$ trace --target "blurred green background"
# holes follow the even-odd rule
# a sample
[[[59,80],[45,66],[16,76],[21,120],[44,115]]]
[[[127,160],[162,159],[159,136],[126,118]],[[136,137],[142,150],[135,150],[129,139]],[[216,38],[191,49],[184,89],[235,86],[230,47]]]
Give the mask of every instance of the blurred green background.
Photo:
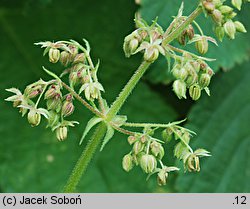
[[[100,1],[86,0],[73,1],[67,0],[62,1],[56,0],[0,0],[0,93],[0,192],[57,192],[61,190],[67,179],[84,146],[78,146],[78,140],[91,114],[78,104],[77,110],[71,119],[80,121],[80,125],[71,130],[68,139],[60,144],[52,132],[45,128],[45,123],[35,128],[31,128],[26,119],[21,117],[17,110],[12,108],[11,104],[3,100],[10,95],[3,89],[17,87],[23,90],[26,85],[40,78],[50,79],[42,70],[41,65],[51,67],[46,57],[42,57],[42,50],[34,46],[34,42],[46,40],[88,39],[92,47],[92,56],[96,62],[99,57],[101,61],[99,76],[106,90],[105,96],[109,103],[113,101],[141,61],[141,55],[126,59],[123,54],[122,47],[124,37],[134,29],[133,19],[135,12],[139,10],[140,14],[149,22],[157,16],[161,25],[167,27],[173,15],[177,13],[181,0],[142,0],[140,5],[136,5],[133,0],[104,0]],[[217,72],[211,84],[211,98],[205,95],[197,102],[178,100],[171,90],[171,78],[168,74],[166,62],[162,59],[155,63],[131,96],[122,110],[120,114],[127,114],[130,121],[138,121],[166,122],[188,118],[185,126],[197,132],[197,137],[194,137],[191,145],[196,148],[203,147],[211,151],[212,157],[202,160],[200,173],[186,173],[182,170],[170,176],[168,184],[164,187],[158,187],[154,177],[146,182],[146,175],[138,169],[133,169],[129,174],[123,171],[121,165],[121,159],[131,149],[123,135],[116,133],[114,137],[101,153],[97,152],[78,188],[78,192],[250,192],[250,93],[249,89],[250,77],[249,61],[250,53],[250,39],[249,34],[238,34],[235,41],[226,40],[218,47],[210,46],[208,57],[218,58],[212,65],[213,69]],[[237,19],[243,22],[250,31],[250,4],[244,6]],[[167,156],[165,160],[167,164],[180,164],[172,158],[174,144],[170,144],[166,149]],[[202,16],[198,21],[207,33],[211,35],[211,23]],[[197,0],[185,0],[186,5],[185,14],[189,14],[195,6]],[[59,74],[60,69],[54,67],[55,72]]]

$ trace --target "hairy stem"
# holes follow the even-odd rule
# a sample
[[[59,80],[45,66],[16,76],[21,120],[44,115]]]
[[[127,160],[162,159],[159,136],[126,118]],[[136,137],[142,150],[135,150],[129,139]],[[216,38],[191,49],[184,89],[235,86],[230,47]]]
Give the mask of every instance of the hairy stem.
[[[106,132],[106,127],[104,123],[102,123],[98,125],[95,131],[82,154],[78,160],[63,190],[63,192],[67,193],[74,192],[80,180],[82,175],[85,173],[86,169],[94,154],[97,148],[100,143]]]
[[[152,63],[145,61],[142,62],[142,63],[134,74],[128,82],[112,105],[108,113],[107,114],[107,121],[110,121],[118,112],[126,100],[127,98],[135,87],[138,82],[141,78],[150,65]]]

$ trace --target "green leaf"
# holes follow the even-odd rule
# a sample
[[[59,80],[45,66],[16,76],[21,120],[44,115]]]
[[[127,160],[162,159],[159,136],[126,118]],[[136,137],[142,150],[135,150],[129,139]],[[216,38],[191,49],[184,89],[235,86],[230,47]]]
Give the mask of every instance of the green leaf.
[[[87,124],[82,136],[80,140],[79,145],[81,145],[84,139],[90,130],[96,125],[104,119],[98,117],[94,117],[90,119]]]
[[[218,47],[213,45],[214,44],[209,44],[209,50],[205,57],[216,58],[216,61],[209,63],[213,70],[216,72],[221,68],[228,70],[233,68],[237,63],[241,63],[248,59],[249,59],[250,41],[248,33],[244,34],[238,33],[237,32],[235,40],[229,40],[228,38],[224,38],[223,43],[220,42]],[[197,0],[145,0],[141,2],[141,6],[139,11],[143,17],[149,22],[157,16],[158,16],[158,22],[165,30],[173,19],[169,17],[178,15],[177,14],[180,6],[183,1],[184,5],[183,15],[189,15],[195,8],[198,3]],[[169,72],[167,72],[168,66],[163,57],[154,64],[154,70],[150,71],[147,77],[151,82],[156,83],[169,83],[173,79]],[[215,37],[213,30],[213,25],[210,17],[206,18],[202,13],[197,20],[197,21],[206,35],[213,37]],[[236,11],[239,13],[235,19],[241,21],[245,25],[248,30],[250,29],[250,24],[249,20],[250,16],[249,9],[250,11],[250,4],[244,4],[241,11]],[[195,53],[198,54],[195,50],[194,44],[186,47],[186,49],[190,50]],[[179,48],[180,44],[175,43]],[[198,30],[195,31],[198,33]]]
[[[113,137],[114,133],[114,129],[109,125],[107,125],[107,131],[105,136],[103,140],[103,142],[101,146],[100,151],[104,150],[103,149],[112,137]]]
[[[250,131],[249,127],[250,105],[250,95],[248,91],[250,80],[249,62],[242,65],[238,65],[236,69],[227,73],[216,77],[211,89],[211,97],[202,98],[200,102],[195,105],[188,117],[189,118],[188,127],[197,132],[197,138],[192,141],[191,145],[196,148],[204,148],[210,152],[212,156],[208,158],[201,159],[201,169],[200,173],[191,173],[180,174],[177,180],[176,188],[178,192],[230,192],[234,193],[241,192],[250,192],[250,184],[248,180],[250,177],[250,166],[249,162],[250,156]]]

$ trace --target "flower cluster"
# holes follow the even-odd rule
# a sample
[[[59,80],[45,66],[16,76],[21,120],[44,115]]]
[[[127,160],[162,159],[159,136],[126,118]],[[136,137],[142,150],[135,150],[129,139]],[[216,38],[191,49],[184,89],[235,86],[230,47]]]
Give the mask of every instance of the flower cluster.
[[[189,93],[190,97],[194,100],[198,100],[199,99],[201,95],[201,91],[204,89],[208,94],[209,96],[209,91],[208,87],[212,76],[214,74],[213,71],[204,61],[200,60],[195,60],[190,57],[186,55],[183,55],[184,59],[178,60],[175,64],[171,72],[176,79],[173,84],[173,90],[179,99],[184,98],[186,99],[186,90],[189,89]]]
[[[79,122],[73,121],[68,121],[64,119],[66,117],[72,114],[74,110],[73,99],[72,95],[68,94],[62,97],[61,88],[57,81],[53,80],[46,82],[40,79],[40,80],[27,86],[23,93],[19,90],[15,88],[7,89],[6,90],[15,94],[5,100],[13,102],[13,106],[19,108],[19,109],[23,117],[27,112],[27,118],[29,123],[33,126],[38,126],[41,121],[41,116],[44,116],[47,120],[47,127],[51,127],[52,131],[56,131],[57,138],[61,141],[67,138],[68,127],[71,126]],[[40,103],[42,96],[44,96],[44,100],[46,100],[46,108],[37,107]]]
[[[93,101],[99,97],[99,92],[104,90],[103,86],[98,82],[97,76],[97,72],[99,65],[94,66],[89,54],[90,52],[90,48],[88,43],[85,39],[86,49],[77,42],[72,40],[70,42],[66,41],[59,41],[54,43],[46,41],[47,42],[40,42],[35,45],[41,45],[42,48],[45,48],[44,55],[48,53],[49,57],[49,61],[53,63],[61,62],[61,63],[66,69],[62,72],[61,77],[69,73],[69,83],[71,88],[73,89],[78,86],[80,86],[79,91],[79,95],[83,92],[87,100]]]
[[[237,14],[232,7],[229,6],[224,4],[225,0],[203,0],[202,3],[204,9],[209,16],[211,16],[215,24],[215,26],[214,30],[216,35],[221,42],[226,34],[230,39],[234,39],[235,37],[236,32],[246,33],[246,30],[244,26],[241,22],[232,20],[234,19],[234,18]],[[232,0],[231,2],[233,6],[239,10],[241,10],[241,8],[243,1],[241,0]]]
[[[140,19],[135,19],[136,25],[139,28],[137,29],[127,36],[125,38],[123,48],[126,56],[129,57],[139,52],[143,52],[144,54],[144,60],[148,61],[149,62],[153,62],[158,58],[159,54],[165,55],[165,51],[161,44],[163,39],[163,36],[164,32],[161,26],[157,24],[156,20],[154,21],[152,25],[149,26],[144,20]]]
[[[179,168],[171,166],[167,166],[163,164],[163,157],[165,156],[165,152],[163,144],[169,142],[173,139],[180,140],[175,147],[174,154],[178,159],[183,160],[185,170],[194,171],[200,171],[199,161],[199,157],[209,156],[209,152],[203,149],[197,149],[194,153],[189,144],[190,139],[192,131],[189,130],[177,125],[180,122],[175,122],[177,123],[169,124],[162,132],[162,140],[157,139],[153,137],[154,131],[161,127],[150,128],[145,126],[143,133],[139,133],[132,135],[128,137],[128,143],[132,146],[132,150],[127,154],[123,158],[122,165],[124,170],[128,172],[135,166],[140,166],[143,171],[150,176],[157,173],[157,180],[159,185],[165,185],[168,177],[168,173],[172,171],[178,171]]]

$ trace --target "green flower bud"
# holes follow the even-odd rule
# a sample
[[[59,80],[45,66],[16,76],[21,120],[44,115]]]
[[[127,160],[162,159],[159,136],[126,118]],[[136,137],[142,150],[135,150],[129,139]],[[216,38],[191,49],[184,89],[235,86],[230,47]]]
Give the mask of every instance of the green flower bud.
[[[147,154],[143,154],[145,155],[141,156],[140,161],[140,165],[142,169],[143,169],[145,173],[151,173],[156,169],[157,163],[156,159],[153,155]]]
[[[237,31],[242,33],[246,33],[247,32],[246,29],[242,23],[238,21],[235,21],[234,23],[236,30]]]
[[[166,129],[162,131],[162,137],[165,142],[168,143],[173,139],[173,132],[170,128],[166,128]]]
[[[61,97],[58,93],[58,95],[51,99],[48,99],[47,102],[47,109],[50,110],[56,110],[54,111],[59,112],[61,109],[62,104],[61,99]]]
[[[181,68],[179,72],[179,77],[178,75],[177,79],[184,80],[186,79],[188,75],[188,71],[184,68]]]
[[[175,64],[172,70],[172,73],[175,78],[179,78],[179,77],[181,66],[180,64]]]
[[[53,63],[59,62],[58,61],[60,58],[60,51],[58,49],[54,48],[50,48],[49,53],[49,60],[52,64]]]
[[[193,69],[198,73],[199,73],[200,69],[200,63],[197,61],[191,61],[190,63]],[[192,68],[190,67],[185,67],[188,68]]]
[[[235,38],[236,28],[232,20],[228,20],[224,25],[225,32],[228,36],[230,39],[234,39]]]
[[[59,95],[61,95],[60,88],[58,85],[51,85],[50,87],[46,92],[44,96],[45,99],[51,99]]]
[[[72,102],[73,101],[65,101],[62,106],[62,116],[66,117],[70,115],[74,112],[74,106]]]
[[[79,53],[81,54],[77,54],[74,59],[73,64],[84,63],[86,59],[86,58],[84,53]]]
[[[163,157],[165,153],[164,149],[161,144],[155,141],[153,141],[150,145],[151,151],[154,156],[161,160]]]
[[[222,5],[219,9],[222,14],[225,15],[230,13],[233,12],[233,8],[229,6],[226,5]]]
[[[194,84],[196,85],[192,85],[189,89],[189,93],[191,98],[196,101],[197,100],[200,98],[201,94],[201,89],[198,85]]]
[[[184,46],[185,44],[186,46],[186,36],[187,34],[185,29],[181,34],[180,36],[179,34],[178,40],[179,44]]]
[[[133,158],[131,154],[128,154],[124,156],[122,162],[122,166],[125,171],[128,172],[132,169],[134,165],[133,164]]]
[[[192,25],[190,23],[187,29],[186,28],[186,33],[189,39],[189,40],[193,39],[194,35],[194,29]]]
[[[129,43],[129,48],[131,53],[134,53],[137,49],[139,45],[139,40],[136,38],[132,39],[131,39]]]
[[[215,22],[220,25],[221,25],[222,19],[223,17],[221,12],[217,9],[215,9],[212,13],[212,17]]]
[[[195,45],[197,50],[200,54],[204,54],[207,53],[208,49],[208,42],[206,38],[205,37],[201,37],[201,39],[196,42]]]
[[[144,144],[140,141],[136,141],[133,146],[133,151],[135,155],[136,155],[143,151],[144,147]]]
[[[192,65],[189,63],[188,62],[185,66],[185,67],[187,70],[189,75],[188,76],[186,80],[186,85],[189,86],[190,86],[197,82],[198,78],[197,70],[194,69],[193,65]],[[201,69],[201,64],[200,67]]]
[[[190,154],[187,160],[186,165],[187,168],[190,172],[193,171],[199,172],[200,170],[200,168],[199,157],[194,154]]]
[[[221,1],[222,0],[214,0],[212,1],[216,8],[217,8],[223,4]]]
[[[62,141],[66,139],[67,137],[68,130],[66,126],[61,126],[57,128],[56,131],[56,136],[59,141]]]
[[[38,126],[40,123],[41,119],[41,115],[34,110],[30,110],[27,117],[28,118],[28,122],[32,125],[30,126]]]
[[[227,19],[232,19],[237,16],[237,13],[236,12],[232,12],[227,15]]]
[[[225,33],[224,28],[220,26],[216,26],[218,27],[215,27],[215,33],[218,39],[221,41],[223,40]]]
[[[135,143],[137,139],[135,136],[129,136],[128,139],[127,139],[129,144],[131,145]]]
[[[78,48],[77,47],[73,45],[69,45],[68,47],[70,50],[70,61],[72,62],[75,58],[78,53]]]
[[[201,88],[205,88],[206,87],[210,84],[211,77],[208,73],[205,73],[201,74],[201,75],[199,79],[199,84]]]
[[[180,80],[175,80],[173,84],[173,90],[179,99],[185,98],[186,100],[186,85],[184,81]]]
[[[70,61],[70,56],[69,52],[65,51],[63,51],[62,53],[61,51],[60,60],[61,64],[65,66],[69,66],[68,65]]]
[[[208,13],[211,13],[215,8],[215,4],[214,6],[213,2],[205,1],[202,2],[204,8],[206,9]]]
[[[168,176],[168,172],[165,171],[165,169],[162,169],[158,172],[157,177],[157,181],[159,186],[163,186],[166,185],[167,180]]]
[[[48,123],[48,127],[51,127],[52,128],[58,125],[59,123],[60,115],[54,111],[49,111],[50,115],[49,113]]]
[[[232,0],[232,5],[238,9],[239,10],[241,10],[242,2],[242,0]]]
[[[79,80],[78,75],[76,71],[72,71],[69,76],[69,82],[71,87],[72,85],[72,87],[76,85],[77,84]]]
[[[144,55],[144,60],[148,61],[149,62],[153,62],[158,58],[159,54],[159,50],[155,47],[150,47],[146,49]]]

